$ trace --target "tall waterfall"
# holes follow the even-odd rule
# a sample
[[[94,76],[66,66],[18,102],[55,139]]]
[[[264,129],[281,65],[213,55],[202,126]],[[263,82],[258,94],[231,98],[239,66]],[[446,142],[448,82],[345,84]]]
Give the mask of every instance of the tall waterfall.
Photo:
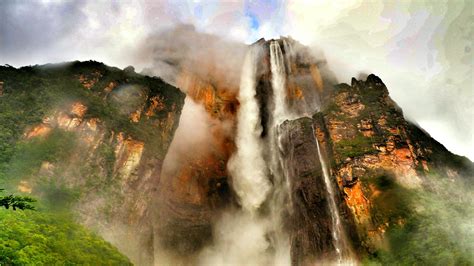
[[[287,105],[286,78],[285,62],[283,56],[283,54],[278,41],[272,41],[270,44],[270,59],[272,78],[273,98],[274,102],[273,119],[273,125],[277,126],[283,122],[284,120],[289,118],[289,109]]]
[[[268,61],[261,60],[261,46],[251,46],[245,58],[242,70],[238,98],[240,105],[237,115],[236,151],[229,161],[227,166],[232,179],[232,184],[242,208],[232,210],[224,214],[214,229],[215,237],[213,247],[204,251],[201,262],[202,265],[291,265],[290,251],[292,246],[290,242],[289,232],[284,228],[285,220],[293,212],[292,208],[293,204],[291,194],[287,163],[283,157],[283,148],[280,139],[280,132],[281,124],[286,120],[298,118],[301,114],[289,106],[287,87],[287,71],[292,71],[289,67],[291,46],[284,41],[285,56],[279,41],[271,41],[269,45],[272,99],[261,99],[263,95],[257,95],[257,65]],[[329,207],[332,219],[332,234],[337,255],[340,263],[344,259],[346,246],[344,233],[327,167],[318,145],[318,152],[324,176],[325,187],[328,192]],[[262,123],[264,115],[269,117],[268,124]],[[268,134],[262,137],[263,127],[267,130]]]
[[[285,51],[286,59],[288,63],[287,66],[288,72],[290,75],[292,71],[291,66],[292,58],[293,54],[293,50],[291,45],[289,45],[286,39],[283,39],[283,44]]]
[[[319,158],[321,165],[325,185],[328,195],[329,208],[332,220],[332,232],[333,242],[337,256],[338,264],[344,263],[345,265],[352,264],[351,259],[351,251],[347,242],[345,232],[341,220],[340,216],[339,211],[336,204],[334,191],[327,165],[325,159],[322,154],[320,148],[319,142],[317,138],[313,126],[313,133],[315,140],[317,148]]]
[[[260,47],[251,47],[245,58],[242,71],[238,97],[240,104],[237,116],[237,132],[235,142],[238,149],[228,162],[228,169],[233,181],[233,186],[243,209],[234,209],[224,214],[214,227],[214,245],[210,248],[203,251],[200,258],[200,265],[269,265],[276,264],[268,251],[272,244],[268,241],[269,223],[269,219],[261,214],[260,208],[267,199],[272,187],[271,183],[268,177],[269,173],[263,154],[266,145],[261,137],[262,129],[259,107],[256,95],[256,66]]]
[[[274,107],[272,111],[272,121],[269,131],[269,139],[270,163],[269,167],[273,180],[273,191],[270,208],[273,231],[273,243],[275,250],[277,261],[290,264],[290,245],[287,233],[283,230],[283,215],[288,209],[286,205],[288,201],[291,201],[289,190],[289,182],[285,173],[285,168],[283,164],[279,131],[280,124],[285,120],[290,118],[291,114],[287,104],[286,76],[285,63],[284,57],[278,41],[272,41],[270,44],[270,63],[272,78],[271,82],[273,90],[273,97]]]
[[[258,51],[256,47],[252,47],[246,56],[242,70],[240,88],[238,97],[240,104],[240,108],[238,112],[238,120],[236,140],[237,151],[229,161],[228,168],[233,178],[234,188],[239,198],[244,209],[253,212],[264,202],[271,187],[268,177],[266,163],[263,157],[263,153],[264,145],[261,136],[262,129],[258,103],[256,97],[256,55]]]

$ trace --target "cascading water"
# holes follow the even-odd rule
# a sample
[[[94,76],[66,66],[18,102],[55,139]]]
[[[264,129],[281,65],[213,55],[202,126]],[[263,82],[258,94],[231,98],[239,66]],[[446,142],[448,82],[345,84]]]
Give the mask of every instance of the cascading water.
[[[287,63],[285,65],[285,59],[278,41],[271,41],[270,46],[270,59],[272,79],[272,83],[274,107],[272,114],[273,122],[270,131],[270,147],[272,162],[271,160],[270,170],[274,178],[273,209],[275,213],[273,219],[275,222],[275,227],[281,226],[282,221],[280,215],[284,211],[286,198],[290,200],[290,207],[291,202],[289,182],[285,173],[281,155],[281,144],[279,140],[279,127],[286,119],[295,119],[299,115],[292,113],[287,103],[288,98],[286,86],[286,68],[291,71],[290,63],[291,63],[292,48],[284,38],[283,42]],[[339,264],[343,263],[350,263],[351,252],[346,240],[344,230],[336,203],[335,198],[335,194],[325,160],[321,153],[318,140],[315,138],[319,157],[323,174],[325,186],[329,197],[328,203],[332,221],[332,235],[335,249]],[[286,239],[280,237],[280,242],[285,242]]]
[[[260,47],[252,46],[247,54],[243,65],[238,98],[240,105],[237,116],[237,132],[235,142],[238,149],[228,162],[228,170],[232,177],[233,186],[241,205],[242,209],[234,209],[224,214],[214,227],[215,238],[213,247],[204,251],[201,255],[200,265],[269,265],[274,261],[268,251],[270,244],[267,237],[270,226],[270,221],[261,215],[260,208],[267,199],[272,186],[268,177],[268,168],[263,156],[265,145],[261,137],[262,129],[258,102],[256,96],[256,65]]]
[[[273,125],[277,126],[290,117],[290,111],[287,105],[286,100],[287,102],[286,83],[285,84],[286,77],[285,62],[283,56],[283,54],[278,41],[272,41],[270,44],[270,59],[272,78],[273,97],[274,101],[273,120]]]
[[[271,160],[269,167],[273,180],[273,191],[270,208],[273,231],[273,237],[276,260],[280,262],[284,261],[288,266],[290,263],[290,246],[287,233],[283,230],[283,214],[288,210],[286,203],[291,200],[289,190],[289,182],[284,172],[281,154],[281,144],[279,138],[279,125],[285,120],[290,118],[291,114],[287,104],[286,79],[285,63],[282,51],[277,40],[270,43],[270,63],[272,78],[271,82],[273,91],[273,97],[274,107],[272,111],[272,122],[269,131],[269,147]]]
[[[263,157],[263,142],[261,138],[262,127],[260,122],[259,107],[256,97],[256,55],[258,51],[256,47],[252,47],[246,56],[242,71],[239,95],[240,108],[238,112],[238,120],[236,142],[237,150],[233,157],[229,161],[228,168],[233,178],[234,188],[239,198],[244,209],[253,212],[260,207],[266,198],[271,186],[269,182],[266,164]]]
[[[272,99],[265,99],[259,103],[257,92],[257,65],[261,60],[261,46],[256,45],[251,47],[245,58],[241,76],[240,87],[238,98],[240,105],[237,115],[236,151],[228,163],[228,170],[232,178],[232,183],[241,205],[242,209],[229,211],[217,224],[215,230],[217,236],[213,248],[205,251],[201,264],[206,265],[237,265],[244,264],[267,265],[291,265],[290,250],[292,246],[290,242],[289,232],[284,228],[285,220],[285,213],[291,215],[293,205],[287,164],[283,155],[283,148],[280,139],[280,129],[283,121],[297,118],[304,114],[289,106],[287,91],[287,71],[291,71],[290,63],[292,59],[290,53],[294,53],[287,41],[283,40],[284,55],[279,41],[271,41],[269,45],[270,55],[271,87]],[[315,136],[326,189],[328,194],[329,209],[332,220],[332,236],[339,263],[347,257],[348,251],[343,228],[335,200],[335,193],[332,187],[327,167],[320,150],[318,141]],[[267,104],[271,100],[272,104],[268,114],[270,119],[268,124],[262,125],[262,104]],[[262,137],[263,127],[267,130],[268,135]]]
[[[330,212],[332,220],[332,232],[333,242],[337,256],[338,264],[344,263],[345,265],[352,264],[351,259],[351,251],[348,245],[339,213],[339,211],[336,204],[334,191],[333,186],[330,179],[330,175],[324,158],[321,152],[320,146],[313,127],[312,129],[316,144],[319,158],[321,165],[325,186],[328,193],[328,205]]]

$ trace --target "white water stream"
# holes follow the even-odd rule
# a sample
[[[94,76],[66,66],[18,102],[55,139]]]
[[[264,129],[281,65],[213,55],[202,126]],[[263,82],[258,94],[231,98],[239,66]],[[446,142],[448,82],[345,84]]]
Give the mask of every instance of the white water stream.
[[[240,105],[237,116],[237,130],[235,142],[237,147],[235,154],[229,159],[228,170],[232,177],[233,186],[241,204],[242,210],[225,215],[216,228],[217,237],[214,248],[206,251],[202,264],[226,265],[231,264],[237,265],[243,263],[261,265],[291,265],[289,237],[283,227],[284,215],[291,211],[291,201],[290,184],[283,165],[282,150],[279,134],[279,127],[285,120],[298,118],[290,110],[288,106],[288,99],[286,81],[287,77],[285,59],[278,41],[271,41],[270,46],[270,63],[272,79],[271,83],[273,91],[273,109],[271,109],[271,122],[268,126],[269,138],[265,140],[260,136],[263,130],[261,122],[259,103],[256,96],[256,81],[259,47],[251,47],[245,58],[241,76],[238,98]],[[318,141],[315,137],[324,178],[325,186],[328,192],[328,199],[332,222],[332,233],[334,245],[337,255],[338,263],[342,263],[346,253],[345,236],[335,199],[335,195],[326,164],[320,150]],[[259,211],[265,202],[269,203],[269,213],[264,215]],[[289,44],[283,43],[286,51],[290,51]]]
[[[322,154],[320,148],[319,142],[316,136],[315,131],[313,126],[312,128],[314,137],[317,147],[318,154],[321,165],[325,186],[328,193],[328,206],[330,211],[332,222],[332,232],[333,242],[337,256],[337,264],[342,265],[353,265],[351,251],[347,242],[345,232],[341,220],[338,208],[336,204],[335,198],[335,194],[333,186],[331,181],[329,171],[325,159]]]

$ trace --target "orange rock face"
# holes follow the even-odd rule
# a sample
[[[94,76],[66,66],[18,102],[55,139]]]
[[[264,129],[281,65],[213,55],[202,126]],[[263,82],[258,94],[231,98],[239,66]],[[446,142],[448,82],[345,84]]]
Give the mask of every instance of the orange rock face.
[[[233,119],[238,107],[237,92],[239,88],[227,86],[224,81],[207,81],[197,76],[190,73],[183,73],[178,80],[178,86],[181,87],[186,88],[187,95],[197,102],[201,103],[212,117],[222,120],[223,119]]]
[[[159,96],[155,96],[150,99],[151,102],[149,107],[146,111],[145,114],[148,118],[149,117],[160,111],[164,109],[165,106],[163,101],[163,97]]]
[[[392,179],[405,188],[419,188],[423,182],[422,171],[428,171],[429,167],[426,159],[427,149],[423,150],[410,133],[411,128],[404,118],[402,113],[393,103],[388,96],[388,91],[377,77],[370,75],[366,81],[353,81],[351,86],[342,86],[333,96],[333,105],[324,116],[329,138],[334,152],[334,163],[332,171],[337,179],[346,204],[351,211],[361,239],[365,239],[368,246],[379,248],[385,248],[384,234],[391,224],[382,217],[374,218],[374,203],[387,192],[376,185],[386,179]],[[349,152],[344,154],[345,149],[337,149],[338,145],[344,145]]]
[[[79,82],[83,85],[83,87],[87,89],[91,89],[99,80],[103,75],[103,74],[98,71],[95,71],[88,75],[80,74],[78,77]]]
[[[51,131],[51,127],[45,124],[41,124],[37,126],[36,126],[28,132],[25,134],[27,139],[35,137],[45,136]]]
[[[137,110],[131,113],[130,114],[130,120],[133,122],[138,123],[140,119],[141,115],[141,111],[139,110]]]
[[[113,91],[118,85],[118,83],[117,82],[113,82],[113,81],[109,83],[105,89],[104,87],[104,92],[107,94]]]
[[[116,138],[117,140],[117,144],[115,148],[115,156],[116,160],[115,164],[115,168],[122,176],[127,177],[131,176],[132,171],[136,170],[140,163],[144,148],[144,142],[135,140],[129,137],[125,138],[124,133],[119,133]]]
[[[87,107],[81,103],[80,102],[76,102],[72,104],[71,111],[70,110],[71,114],[72,114],[80,118],[82,118],[87,111]]]
[[[319,92],[322,92],[324,87],[323,80],[320,73],[318,68],[316,65],[312,64],[310,68],[311,75],[315,84],[316,84],[316,88],[317,88]]]
[[[343,187],[346,203],[351,209],[353,213],[356,218],[357,223],[362,224],[366,224],[370,223],[370,202],[366,196],[365,196],[361,186],[360,181],[351,187]]]

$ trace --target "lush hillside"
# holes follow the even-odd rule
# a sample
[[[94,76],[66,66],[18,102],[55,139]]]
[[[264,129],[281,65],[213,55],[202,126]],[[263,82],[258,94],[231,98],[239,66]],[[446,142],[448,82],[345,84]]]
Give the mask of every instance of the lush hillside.
[[[331,166],[346,204],[352,216],[348,216],[356,228],[353,232],[355,246],[359,248],[360,254],[368,253],[368,261],[386,264],[410,265],[420,263],[426,265],[467,265],[474,261],[472,251],[474,247],[471,243],[474,239],[468,223],[473,218],[474,164],[466,158],[451,153],[446,148],[417,126],[404,118],[402,111],[390,97],[387,89],[381,79],[374,75],[369,75],[366,80],[352,80],[352,85],[344,84],[337,85],[323,112],[313,116],[319,125],[321,142],[326,143],[327,152],[331,159]]]
[[[131,265],[129,259],[120,253],[117,249],[97,235],[74,222],[73,218],[63,214],[61,215],[43,210],[35,211],[20,211],[0,210],[0,265],[7,265],[124,265]]]
[[[151,193],[153,187],[146,182],[154,183],[153,178],[139,180],[138,167],[152,173],[156,163],[163,160],[177,124],[184,97],[179,90],[158,79],[136,74],[131,67],[124,70],[113,68],[97,62],[90,61],[51,65],[25,67],[18,69],[8,66],[0,66],[0,188],[5,188],[4,194],[27,195],[37,199],[36,211],[20,211],[2,210],[0,214],[0,264],[29,265],[73,264],[102,265],[130,264],[129,260],[114,247],[99,236],[106,234],[115,224],[124,228],[130,223],[129,216],[133,216],[140,221],[137,211],[138,199],[145,209],[147,198],[138,197],[136,192],[142,185]],[[111,240],[126,245],[141,234]],[[141,157],[148,168],[140,166]],[[134,253],[127,253],[138,262]]]

